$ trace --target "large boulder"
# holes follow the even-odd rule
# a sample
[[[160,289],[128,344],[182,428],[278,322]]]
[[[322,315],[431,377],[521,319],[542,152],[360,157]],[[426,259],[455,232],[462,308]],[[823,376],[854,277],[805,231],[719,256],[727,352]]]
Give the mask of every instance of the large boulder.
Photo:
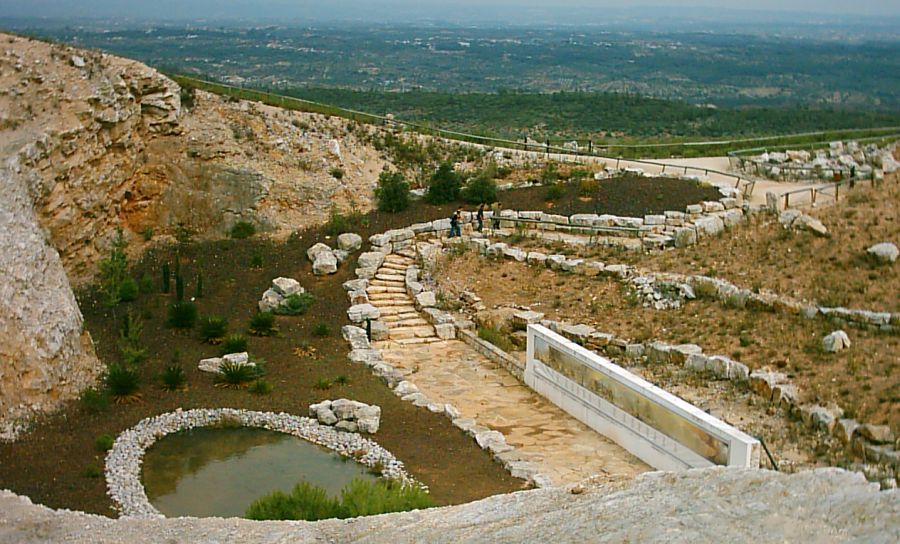
[[[317,254],[313,264],[313,275],[327,275],[336,273],[337,269],[338,261],[333,252],[329,250],[328,252],[322,252]]]
[[[380,252],[368,252],[360,254],[357,267],[366,269],[370,268],[375,269],[379,268],[383,263],[385,258],[385,254]]]
[[[833,353],[843,350],[851,346],[850,340],[846,332],[842,330],[837,330],[824,337],[822,342],[823,348],[826,352]]]
[[[294,294],[301,294],[305,292],[305,290],[296,279],[282,277],[278,277],[272,281],[272,290],[283,297],[287,297]]]
[[[347,311],[348,317],[351,322],[358,323],[364,322],[367,319],[377,320],[380,316],[380,311],[374,306],[370,304],[358,304],[350,307]]]
[[[362,237],[354,233],[343,233],[337,237],[338,248],[345,251],[352,252],[361,248],[362,244]]]
[[[883,242],[873,245],[867,249],[867,254],[871,256],[876,262],[884,264],[895,263],[900,255],[900,250],[895,244],[887,242]]]
[[[310,261],[315,262],[319,256],[327,253],[333,256],[332,249],[327,245],[323,243],[318,243],[310,247],[307,251],[307,255]]]

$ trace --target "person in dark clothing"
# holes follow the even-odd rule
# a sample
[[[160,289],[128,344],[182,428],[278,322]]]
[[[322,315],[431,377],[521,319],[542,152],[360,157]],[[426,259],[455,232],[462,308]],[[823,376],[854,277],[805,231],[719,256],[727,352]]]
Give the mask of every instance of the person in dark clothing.
[[[451,238],[455,236],[461,236],[461,230],[460,225],[462,208],[458,208],[453,214],[450,219],[450,232],[449,237]]]
[[[483,229],[484,213],[484,203],[481,203],[479,206],[476,214],[477,226],[476,230],[481,233]]]

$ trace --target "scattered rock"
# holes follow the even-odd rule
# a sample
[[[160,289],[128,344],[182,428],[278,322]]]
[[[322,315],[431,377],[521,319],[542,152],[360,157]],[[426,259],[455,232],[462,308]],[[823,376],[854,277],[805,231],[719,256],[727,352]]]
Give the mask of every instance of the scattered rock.
[[[310,417],[316,417],[320,424],[333,426],[337,429],[347,432],[356,432],[372,434],[376,433],[380,425],[381,407],[374,405],[370,405],[357,401],[345,399],[327,400],[309,406]]]
[[[889,426],[885,425],[879,425],[865,424],[859,426],[856,430],[857,434],[870,441],[877,444],[890,444],[894,442],[895,437]]]
[[[846,332],[842,330],[837,330],[824,337],[822,342],[823,348],[826,352],[835,353],[851,346],[850,340]]]
[[[338,262],[337,258],[332,251],[322,252],[317,255],[313,264],[313,275],[328,275],[336,273]]]
[[[362,237],[354,233],[343,233],[337,237],[338,248],[345,251],[352,252],[360,249],[362,245]]]
[[[875,260],[879,263],[886,264],[896,262],[900,254],[900,250],[895,244],[887,242],[883,242],[873,245],[867,249],[867,253]]]

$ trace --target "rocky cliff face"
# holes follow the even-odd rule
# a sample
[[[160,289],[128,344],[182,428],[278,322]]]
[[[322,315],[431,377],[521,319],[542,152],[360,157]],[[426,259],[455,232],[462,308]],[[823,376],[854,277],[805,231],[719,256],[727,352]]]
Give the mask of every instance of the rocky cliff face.
[[[180,86],[147,66],[114,56],[0,34],[0,185],[5,199],[0,204],[0,271],[9,280],[0,285],[0,425],[8,436],[26,414],[47,410],[83,389],[101,372],[70,286],[89,282],[120,227],[123,231],[132,255],[138,254],[146,243],[142,234],[154,233],[154,241],[164,240],[178,228],[186,228],[201,236],[220,236],[238,219],[254,221],[264,230],[284,233],[323,221],[332,207],[370,209],[376,178],[386,163],[366,142],[364,128],[354,132],[344,121],[224,99],[205,93],[185,95],[192,103],[184,107]]]

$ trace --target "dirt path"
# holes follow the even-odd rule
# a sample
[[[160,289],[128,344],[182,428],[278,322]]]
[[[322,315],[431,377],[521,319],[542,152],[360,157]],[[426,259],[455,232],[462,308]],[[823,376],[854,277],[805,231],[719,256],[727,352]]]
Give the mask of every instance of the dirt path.
[[[368,287],[371,303],[381,311],[383,320],[388,323],[390,340],[373,343],[387,362],[407,375],[430,400],[455,405],[463,417],[473,419],[478,425],[500,431],[515,450],[518,459],[532,463],[555,484],[573,483],[595,474],[611,479],[631,478],[651,468],[615,444],[598,434],[532,391],[507,372],[476,352],[465,343],[455,340],[445,341],[437,338],[433,328],[418,315],[409,296],[403,292],[403,273],[413,260],[390,254]]]

